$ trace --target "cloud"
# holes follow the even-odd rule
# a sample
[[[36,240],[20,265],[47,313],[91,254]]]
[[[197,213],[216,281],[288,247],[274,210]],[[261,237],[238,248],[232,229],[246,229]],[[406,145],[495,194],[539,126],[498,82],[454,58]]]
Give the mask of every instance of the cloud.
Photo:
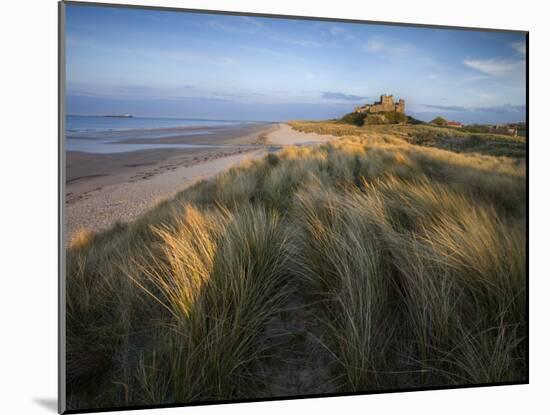
[[[482,99],[486,100],[490,100],[494,98],[494,95],[490,93],[482,91],[475,89],[467,91],[470,93],[470,94]]]
[[[207,25],[211,28],[227,32],[234,32],[238,29],[234,27],[229,25],[224,24],[220,22],[213,20],[209,20],[211,21],[207,21]]]
[[[255,18],[248,16],[241,16],[241,19],[257,27],[264,27],[264,23],[263,23]]]
[[[235,47],[236,48],[243,50],[247,52],[251,52],[254,54],[260,54],[281,59],[293,59],[297,61],[298,57],[287,53],[261,46],[259,47],[242,44],[236,44]]]
[[[476,112],[498,114],[520,114],[525,113],[525,105],[514,105],[508,104],[495,106],[475,107],[454,106],[450,105],[450,106],[434,104],[422,104],[422,106],[431,109],[437,110],[443,112]]]
[[[279,42],[295,45],[307,48],[319,48],[323,45],[319,42],[314,40],[306,39],[301,39],[293,37],[290,37],[281,33],[269,30],[263,30],[261,34],[272,41]]]
[[[351,40],[355,39],[355,36],[346,29],[342,27],[338,26],[331,26],[329,29],[330,34],[334,36],[335,37],[340,37],[346,40]]]
[[[269,27],[255,19],[245,16],[241,16],[241,21],[243,20],[252,24],[245,26],[241,24],[228,24],[221,22],[218,20],[211,20],[207,21],[207,24],[210,28],[228,33],[241,33],[253,36],[262,36],[266,38],[277,42],[281,42],[308,48],[318,48],[322,46],[321,42],[309,39],[303,39],[292,37],[275,30],[270,29]]]
[[[498,59],[465,59],[463,63],[470,68],[474,69],[486,74],[494,76],[502,76],[511,74],[516,73],[524,69],[525,65],[525,61],[522,60],[518,61],[510,61]]]
[[[322,92],[322,98],[332,100],[358,101],[360,100],[367,99],[368,97],[349,94],[338,92],[331,92],[325,91],[327,92]]]
[[[118,97],[131,98],[165,98],[169,99],[177,97],[184,97],[199,93],[200,91],[195,85],[178,85],[164,86],[160,85],[156,86],[140,85],[129,84],[123,85],[108,85],[88,83],[81,83],[69,82],[67,86],[67,93],[78,96],[105,97],[110,97],[114,98]]]
[[[513,48],[521,54],[525,56],[526,54],[526,44],[527,43],[519,41],[521,42],[513,42],[511,43],[511,47]]]
[[[369,52],[376,52],[384,50],[385,46],[384,42],[378,39],[370,39],[365,45],[365,50]]]
[[[488,76],[479,74],[480,75],[473,75],[463,78],[463,81],[467,82],[471,82],[483,80],[488,78]]]
[[[447,112],[448,111],[454,112],[455,111],[466,111],[468,110],[464,107],[460,106],[449,106],[441,105],[427,104],[423,104],[423,106],[428,108],[433,109],[439,110]]]
[[[261,21],[256,18],[248,16],[238,16],[239,20],[232,19],[228,21],[228,20],[222,17],[220,18],[215,17],[205,22],[209,27],[218,30],[230,33],[244,33],[253,35],[258,34],[265,30],[268,30],[267,26]]]
[[[386,53],[395,55],[399,55],[411,52],[415,49],[412,45],[404,43],[398,43],[394,41],[390,41],[377,37],[373,37],[366,42],[363,48],[366,52],[373,53]]]
[[[94,40],[75,36],[73,35],[67,34],[66,37],[65,41],[67,46],[72,46],[82,48],[99,48],[100,46]]]
[[[508,114],[513,113],[520,114],[524,114],[527,108],[523,105],[514,105],[506,104],[504,105],[488,107],[479,107],[474,109],[475,111],[482,112],[486,112],[500,114]]]
[[[138,56],[163,62],[178,61],[198,63],[225,67],[229,66],[233,66],[239,63],[237,59],[231,56],[221,56],[207,51],[201,52],[183,49],[155,49],[130,46],[118,46],[112,43],[98,43],[91,39],[68,35],[66,39],[67,46],[94,48],[104,52],[108,51],[115,53],[119,56],[126,55]]]
[[[137,100],[158,99],[166,101],[172,101],[180,99],[215,99],[229,101],[247,101],[249,102],[261,100],[267,95],[263,92],[222,90],[198,87],[194,85],[161,85],[153,86],[128,84],[126,85],[110,85],[78,83],[69,83],[67,86],[67,93],[73,96],[100,98]]]
[[[322,46],[322,44],[316,41],[304,39],[298,39],[287,37],[281,37],[280,35],[277,35],[273,36],[267,36],[273,40],[285,42],[286,43],[304,47],[309,48],[318,48]]]
[[[215,54],[211,54],[207,52],[198,52],[172,49],[169,50],[160,50],[156,51],[152,50],[137,50],[133,52],[129,50],[130,53],[140,54],[146,56],[157,59],[162,59],[168,61],[172,61],[195,62],[219,66],[233,66],[238,64],[238,60],[230,56],[216,56]]]

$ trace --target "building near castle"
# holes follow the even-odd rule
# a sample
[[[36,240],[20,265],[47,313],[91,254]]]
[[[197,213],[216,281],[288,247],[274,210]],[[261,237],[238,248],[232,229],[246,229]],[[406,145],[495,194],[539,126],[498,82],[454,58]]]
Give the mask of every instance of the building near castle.
[[[516,125],[512,124],[497,124],[493,126],[491,126],[490,130],[492,133],[508,135],[517,136],[518,134],[518,129]]]
[[[362,113],[369,113],[390,112],[394,112],[405,113],[405,102],[402,98],[396,103],[394,100],[392,95],[381,95],[380,100],[371,104],[366,104],[355,109],[355,112]]]

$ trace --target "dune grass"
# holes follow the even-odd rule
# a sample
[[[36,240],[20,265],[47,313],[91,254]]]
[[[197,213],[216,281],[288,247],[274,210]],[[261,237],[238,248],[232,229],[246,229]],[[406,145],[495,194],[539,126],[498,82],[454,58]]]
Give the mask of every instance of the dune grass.
[[[329,376],[335,392],[496,382],[516,382],[526,380],[526,266],[525,237],[526,195],[525,162],[522,158],[498,157],[413,145],[407,132],[372,131],[367,134],[356,127],[345,127],[337,140],[315,147],[292,147],[228,170],[209,181],[198,183],[129,224],[121,224],[101,234],[81,234],[67,250],[67,368],[69,407],[78,408],[260,397],[271,379],[259,375],[281,346],[292,349],[292,343],[271,340],[265,327],[286,308],[290,292],[300,286],[303,304],[315,318],[316,333],[307,333],[331,359]],[[309,131],[334,133],[326,124],[307,124]]]
[[[335,121],[316,122],[312,121],[295,121],[291,123],[294,128],[304,132],[316,132],[324,134],[331,134],[337,136],[355,136],[370,137],[374,135],[383,136],[398,137],[413,144],[439,148],[462,153],[468,152],[496,156],[505,156],[519,158],[526,158],[526,138],[522,136],[514,136],[502,134],[486,133],[472,133],[465,129],[424,124],[416,125],[407,124],[393,125],[366,125],[359,127]]]

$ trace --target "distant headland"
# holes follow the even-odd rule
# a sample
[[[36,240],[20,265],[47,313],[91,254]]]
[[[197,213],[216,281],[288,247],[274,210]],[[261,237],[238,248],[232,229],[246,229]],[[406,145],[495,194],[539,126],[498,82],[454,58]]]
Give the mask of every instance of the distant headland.
[[[108,115],[103,115],[103,117],[116,118],[133,118],[133,115],[131,114],[106,114]]]

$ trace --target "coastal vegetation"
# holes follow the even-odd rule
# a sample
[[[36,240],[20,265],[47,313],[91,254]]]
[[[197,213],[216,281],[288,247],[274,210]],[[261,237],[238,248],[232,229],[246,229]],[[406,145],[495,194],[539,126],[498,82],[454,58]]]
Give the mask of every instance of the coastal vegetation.
[[[401,112],[393,111],[386,111],[384,112],[371,113],[363,112],[352,112],[345,115],[338,121],[347,124],[351,124],[356,126],[388,124],[395,124],[419,121]]]
[[[457,128],[414,123],[395,125],[367,125],[361,126],[351,125],[336,121],[313,122],[309,121],[296,121],[292,124],[295,129],[305,132],[315,132],[342,137],[350,136],[359,137],[378,135],[398,138],[408,143],[437,148],[463,153],[478,153],[487,155],[512,157],[522,159],[526,157],[526,138],[520,135],[516,136],[504,134],[498,134],[491,132],[480,132],[489,130],[483,130],[463,128]]]
[[[199,182],[130,223],[121,223],[102,233],[81,232],[67,249],[67,393],[69,409],[253,398],[307,394],[526,381],[526,144],[524,138],[424,125],[356,125],[340,121],[318,122],[291,122],[300,131],[334,135],[337,139],[316,146],[291,146],[227,170],[211,180]]]
[[[440,126],[446,126],[447,124],[447,120],[444,118],[440,116],[439,116],[435,118],[431,121],[431,125],[432,124]]]

